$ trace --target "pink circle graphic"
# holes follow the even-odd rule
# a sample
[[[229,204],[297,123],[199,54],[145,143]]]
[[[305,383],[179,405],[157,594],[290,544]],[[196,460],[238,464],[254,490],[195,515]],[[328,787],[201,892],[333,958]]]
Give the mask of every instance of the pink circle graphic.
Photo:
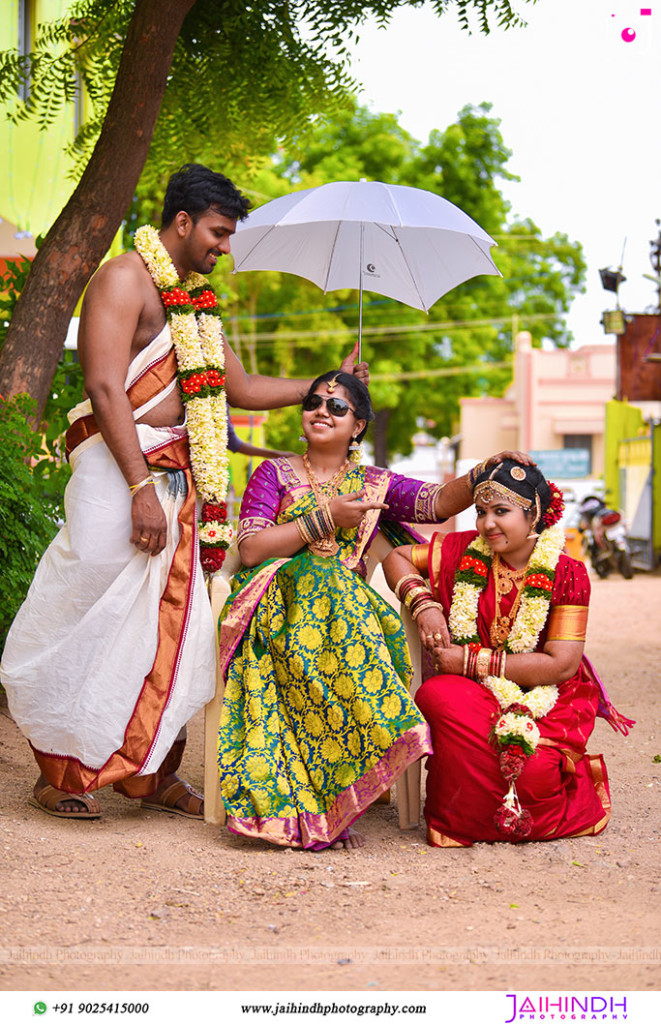
[[[625,43],[629,43],[634,41],[636,37],[636,32],[631,28],[626,28],[621,32],[621,37]]]

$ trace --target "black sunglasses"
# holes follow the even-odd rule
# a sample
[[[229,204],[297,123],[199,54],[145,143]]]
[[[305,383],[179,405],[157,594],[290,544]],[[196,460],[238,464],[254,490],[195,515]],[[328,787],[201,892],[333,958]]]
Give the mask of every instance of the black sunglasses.
[[[338,418],[343,417],[350,411],[355,413],[355,411],[344,399],[333,397],[326,398],[321,395],[315,393],[307,396],[303,401],[302,405],[303,411],[310,412],[316,410],[324,403],[329,413],[333,416]]]

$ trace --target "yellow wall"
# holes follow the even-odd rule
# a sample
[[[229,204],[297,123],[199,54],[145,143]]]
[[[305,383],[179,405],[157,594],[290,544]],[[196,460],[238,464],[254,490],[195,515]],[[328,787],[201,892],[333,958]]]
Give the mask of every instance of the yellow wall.
[[[78,127],[77,119],[82,123],[89,114],[89,100],[83,91],[78,104],[70,103],[60,111],[53,124],[41,132],[37,121],[27,120],[14,124],[5,118],[6,113],[20,108],[22,101],[17,97],[13,103],[0,106],[0,217],[16,226],[21,231],[29,231],[34,238],[45,235],[71,196],[76,184],[71,175],[75,162],[65,154],[66,147],[73,141]],[[20,0],[0,0],[0,49],[12,49],[18,46]],[[33,41],[40,22],[57,20],[70,8],[71,0],[28,0],[31,34]],[[121,227],[104,259],[123,252]],[[2,251],[0,257],[14,258],[18,252]],[[79,316],[82,296],[73,315]]]
[[[30,230],[35,237],[45,232],[59,214],[74,188],[74,183],[68,176],[73,162],[62,151],[73,140],[75,132],[75,113],[73,105],[64,108],[46,131],[40,131],[36,122],[24,121],[14,124],[4,118],[8,109],[17,107],[22,102],[17,98],[14,104],[0,105],[0,216],[12,222],[21,230]],[[19,0],[4,0],[0,7],[0,49],[15,48],[18,44]],[[67,0],[31,0],[29,7],[31,14],[32,34],[40,21],[54,19],[62,15],[68,7]]]
[[[607,502],[616,508],[620,507],[619,453],[620,445],[622,440],[646,434],[648,429],[641,411],[637,406],[613,399],[607,405],[606,417],[607,421],[606,439],[607,449],[605,479],[605,495]]]

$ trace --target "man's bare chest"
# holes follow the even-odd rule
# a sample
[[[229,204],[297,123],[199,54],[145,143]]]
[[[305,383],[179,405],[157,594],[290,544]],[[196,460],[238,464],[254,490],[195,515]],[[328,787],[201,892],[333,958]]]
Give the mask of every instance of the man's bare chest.
[[[131,357],[134,358],[143,350],[162,332],[166,322],[165,310],[159,300],[158,305],[150,303],[141,316],[132,341],[131,350]]]

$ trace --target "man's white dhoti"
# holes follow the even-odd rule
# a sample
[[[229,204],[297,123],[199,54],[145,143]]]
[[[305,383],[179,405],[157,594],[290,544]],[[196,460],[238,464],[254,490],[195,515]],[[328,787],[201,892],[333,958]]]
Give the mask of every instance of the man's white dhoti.
[[[93,789],[127,777],[153,774],[161,765],[182,727],[213,696],[215,677],[214,623],[199,561],[194,496],[177,490],[187,474],[187,436],[184,428],[135,425],[147,463],[161,466],[151,472],[169,525],[166,548],[153,558],[131,545],[131,496],[117,464],[98,432],[76,447],[71,458],[73,473],[65,494],[66,523],[42,558],[25,601],[11,627],[0,671],[12,715],[30,742],[40,765],[52,785],[72,792]]]

